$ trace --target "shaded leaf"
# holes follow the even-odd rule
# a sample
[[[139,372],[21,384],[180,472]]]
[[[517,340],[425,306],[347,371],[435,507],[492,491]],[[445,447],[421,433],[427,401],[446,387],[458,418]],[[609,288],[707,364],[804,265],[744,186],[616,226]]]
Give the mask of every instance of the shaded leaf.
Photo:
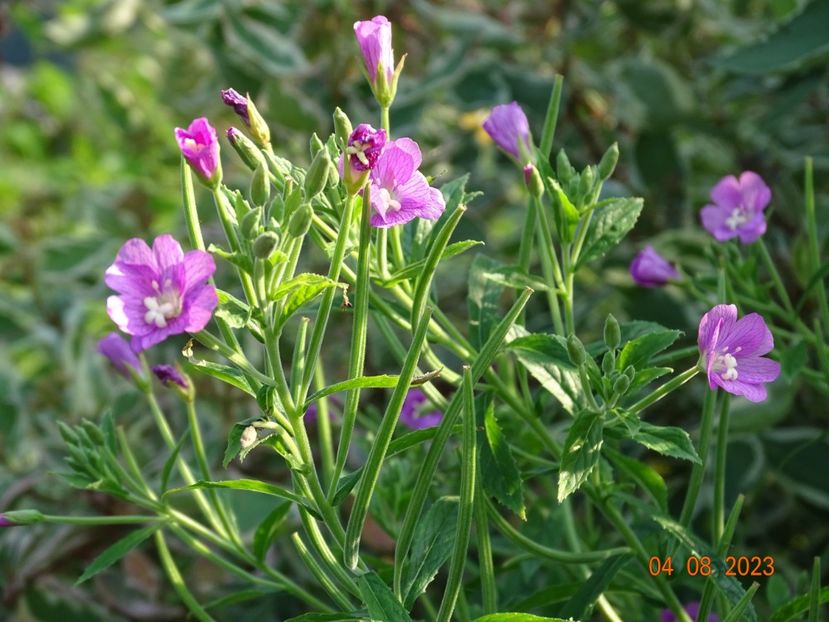
[[[412,622],[411,618],[389,588],[375,572],[371,571],[358,577],[356,581],[361,595],[366,606],[371,619],[386,622]]]
[[[629,365],[639,368],[647,364],[651,357],[669,347],[681,335],[681,331],[662,328],[640,336],[626,343],[622,349],[617,362],[617,368],[623,370]]]
[[[560,503],[578,489],[587,479],[600,460],[603,441],[603,422],[602,413],[586,410],[578,414],[570,428],[562,452],[558,489],[558,499]]]
[[[700,463],[699,457],[687,432],[680,428],[668,426],[657,426],[641,420],[637,430],[632,433],[631,439],[661,454],[690,461],[694,463]]]
[[[158,529],[160,525],[153,525],[132,532],[109,547],[105,550],[89,565],[81,576],[74,585],[79,585],[109,567],[135,548],[155,533]]]
[[[542,386],[555,397],[567,412],[573,413],[580,395],[578,375],[568,356],[564,339],[558,335],[538,334],[522,335],[506,344],[515,354],[519,361]]]
[[[487,494],[494,497],[502,504],[520,516],[522,520],[526,520],[526,511],[523,495],[523,482],[521,473],[513,456],[510,446],[499,425],[495,415],[494,406],[491,402],[484,415],[484,435],[486,442],[479,443],[481,450],[480,458],[481,464],[481,479],[484,490]]]
[[[594,570],[582,587],[560,611],[561,615],[580,620],[588,618],[591,610],[596,600],[607,588],[617,573],[634,557],[628,553],[611,557],[605,560],[600,567]]]
[[[406,596],[404,602],[407,608],[411,608],[418,596],[423,593],[451,554],[453,545],[458,517],[458,497],[441,497],[430,508],[423,519],[416,527],[410,554],[406,565],[403,585]]]
[[[479,349],[486,341],[495,325],[501,320],[498,310],[498,302],[504,288],[489,278],[489,274],[503,267],[501,264],[483,255],[477,255],[470,268],[468,288],[468,301],[470,340],[474,348]]]
[[[624,237],[635,225],[643,206],[642,198],[619,198],[597,210],[590,224],[581,253],[576,264],[577,269],[592,260],[600,258],[621,241]]]

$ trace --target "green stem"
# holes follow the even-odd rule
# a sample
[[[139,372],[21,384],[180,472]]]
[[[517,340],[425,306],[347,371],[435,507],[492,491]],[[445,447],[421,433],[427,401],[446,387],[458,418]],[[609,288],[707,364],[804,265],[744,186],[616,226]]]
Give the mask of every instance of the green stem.
[[[630,414],[635,414],[648,407],[685,383],[694,377],[699,371],[699,367],[695,366],[683,372],[662,385],[649,395],[637,402],[627,409]]]
[[[334,455],[332,442],[331,425],[327,398],[323,398],[317,401],[317,420],[318,440],[322,474],[322,480],[323,486],[328,485],[335,481],[333,477],[334,465]],[[321,361],[317,361],[316,370],[314,380],[316,389],[321,391],[325,386],[324,372]]]
[[[543,127],[540,148],[541,154],[548,159],[553,145],[560,105],[563,85],[563,77],[560,75],[556,75],[554,81],[553,89],[550,97]]]
[[[762,237],[757,245],[761,256],[774,285],[780,299],[786,311],[791,315],[796,315],[794,308],[779,272]]]
[[[193,334],[194,338],[206,347],[220,354],[235,365],[242,371],[253,378],[261,384],[269,385],[273,385],[273,380],[255,368],[247,359],[244,355],[232,349],[214,335],[207,330],[203,330]]]
[[[426,308],[418,323],[409,350],[398,380],[380,424],[357,488],[355,500],[347,526],[343,549],[344,561],[347,568],[353,569],[357,567],[360,540],[370,501],[379,478],[380,471],[399,417],[404,400],[408,392],[426,335],[432,310]]]
[[[51,524],[59,524],[85,526],[110,525],[149,524],[156,523],[165,523],[168,519],[162,516],[146,515],[125,515],[91,516],[53,515],[42,515],[40,522]]]
[[[717,391],[706,391],[700,426],[700,433],[698,453],[701,462],[693,465],[680,516],[680,522],[683,527],[689,527],[704,477],[705,469],[710,444],[714,410],[717,396]]]
[[[720,406],[714,475],[713,523],[712,536],[713,541],[717,542],[721,539],[724,528],[724,517],[727,449],[729,421],[729,394],[724,393]]]
[[[806,157],[805,162],[804,183],[805,205],[811,269],[812,274],[817,274],[821,264],[817,231],[813,174],[813,161],[811,157]],[[823,323],[825,329],[829,331],[829,303],[826,289],[821,282],[814,287],[816,294]]]
[[[228,240],[232,251],[239,253],[242,251],[239,239],[234,225],[232,219],[232,208],[228,203],[227,199],[220,187],[215,187],[212,193],[213,197],[225,235]],[[258,306],[258,301],[252,279],[250,275],[237,267],[236,272],[242,284],[248,303],[252,306]]]
[[[450,562],[447,581],[437,618],[438,622],[450,622],[460,591],[473,519],[477,470],[476,424],[473,389],[469,366],[465,366],[463,372],[463,381],[462,386],[464,418],[462,440],[462,452],[459,511],[452,556]]]
[[[525,216],[525,219],[520,241],[518,265],[520,270],[525,274],[529,274],[533,241],[536,227],[536,210],[534,206],[537,200],[531,196]]]
[[[336,586],[305,545],[299,534],[295,532],[291,535],[291,539],[304,564],[310,570],[317,580],[335,601],[343,611],[350,611],[354,609],[354,603]]]
[[[717,545],[717,554],[722,558],[727,552],[734,534],[744,501],[745,497],[741,494],[737,498],[727,520],[723,536]],[[707,622],[711,611],[716,590],[716,584],[713,578],[709,577],[704,587],[697,616],[697,620],[703,622]]]
[[[533,197],[531,201],[533,209],[536,213],[539,223],[538,232],[539,255],[541,259],[542,271],[545,281],[548,285],[547,297],[554,328],[557,334],[564,335],[564,325],[562,321],[557,289],[564,291],[564,281],[553,243],[552,231],[547,212],[538,198]]]
[[[182,156],[180,169],[181,171],[181,183],[186,225],[191,243],[196,249],[204,251],[206,250],[200,225],[196,202],[191,168]]]
[[[569,243],[562,246],[562,268],[565,280],[564,287],[564,310],[566,334],[575,334],[574,317],[574,262],[571,262],[571,248]]]
[[[489,530],[489,524],[486,505],[482,485],[479,479],[477,486],[477,490],[474,503],[476,526],[476,536],[482,593],[483,597],[483,614],[495,613],[497,609],[497,591],[493,561],[492,545]]]
[[[155,533],[156,543],[162,565],[166,572],[171,583],[181,599],[195,618],[202,622],[214,622],[213,618],[208,614],[198,602],[186,586],[179,570],[170,552],[163,534],[160,530]]]
[[[359,378],[364,372],[368,319],[368,304],[371,285],[369,277],[369,270],[371,259],[371,229],[370,224],[371,208],[370,185],[365,188],[361,217],[356,286],[356,297],[353,315],[350,355],[349,359],[348,378]],[[329,500],[333,499],[339,479],[346,462],[355,425],[361,392],[358,387],[347,392],[343,413],[343,417],[333,474],[329,486]]]
[[[300,399],[303,397],[299,394],[301,387],[301,382],[304,375],[305,356],[306,352],[307,330],[310,320],[306,317],[302,317],[298,327],[291,367],[290,386],[294,388],[294,393],[293,397],[294,407],[297,408],[301,406]]]

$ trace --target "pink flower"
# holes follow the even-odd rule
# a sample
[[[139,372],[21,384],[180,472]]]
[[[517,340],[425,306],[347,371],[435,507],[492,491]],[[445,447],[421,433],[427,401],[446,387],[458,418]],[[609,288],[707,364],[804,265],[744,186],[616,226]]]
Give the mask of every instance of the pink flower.
[[[417,217],[435,220],[440,217],[445,209],[445,202],[440,191],[430,186],[424,175],[417,170],[422,162],[420,150],[416,142],[408,138],[401,138],[387,144],[370,173],[371,193],[371,205],[374,212],[369,223],[374,227],[383,228],[406,223]]]
[[[105,356],[121,375],[130,378],[131,373],[130,368],[140,375],[142,367],[141,363],[136,354],[122,336],[118,333],[113,331],[97,342],[97,348],[100,353]]]
[[[528,120],[523,110],[517,102],[513,101],[512,103],[495,106],[483,124],[483,128],[497,145],[514,158],[521,158],[524,150],[524,157],[529,157],[531,153],[531,139]]]
[[[410,428],[415,430],[435,427],[439,425],[443,417],[443,413],[437,410],[426,412],[428,401],[426,396],[421,389],[414,388],[409,390],[403,404],[400,417],[400,422]]]
[[[673,265],[656,252],[652,246],[648,245],[641,251],[636,256],[631,263],[630,268],[630,273],[636,284],[642,287],[656,287],[664,285],[671,279],[679,278],[679,274]]]
[[[700,215],[703,227],[719,241],[723,241],[736,237],[744,244],[749,244],[757,240],[766,230],[764,211],[771,199],[771,191],[760,176],[750,171],[744,171],[739,178],[729,176],[722,178],[712,189],[710,195],[713,204],[706,205],[701,211]]]
[[[161,342],[171,335],[202,330],[210,320],[218,301],[215,288],[207,282],[216,270],[212,255],[196,249],[184,254],[178,242],[169,235],[163,235],[156,238],[151,249],[143,240],[136,238],[127,241],[119,251],[115,261],[105,272],[105,283],[120,295],[109,297],[107,301],[108,314],[123,332],[132,335],[132,350],[139,352]]]
[[[773,337],[764,320],[759,314],[752,313],[737,321],[737,306],[722,304],[714,307],[700,319],[698,334],[698,345],[707,374],[710,389],[715,390],[717,386],[734,395],[741,395],[753,402],[762,402],[768,397],[765,384],[773,381],[780,375],[780,364],[762,356],[774,349]]]
[[[177,142],[182,154],[197,176],[210,186],[216,186],[221,180],[221,168],[218,139],[216,131],[209,123],[206,118],[202,117],[194,120],[186,130],[179,128],[174,129]]]
[[[392,37],[391,24],[385,16],[376,16],[370,20],[354,22],[354,31],[363,56],[365,66],[371,83],[374,87],[377,81],[379,68],[382,68],[388,85],[392,82],[395,67],[392,46]]]
[[[362,123],[357,126],[349,137],[346,152],[349,157],[351,169],[360,172],[373,169],[385,146],[387,137],[385,130],[375,130],[371,125]]]

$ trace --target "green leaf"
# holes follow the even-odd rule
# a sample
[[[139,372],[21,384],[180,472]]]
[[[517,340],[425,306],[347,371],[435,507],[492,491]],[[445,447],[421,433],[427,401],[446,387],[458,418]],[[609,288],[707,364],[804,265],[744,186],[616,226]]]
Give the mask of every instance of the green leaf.
[[[508,343],[507,347],[514,352],[519,361],[542,386],[555,397],[568,413],[573,413],[580,394],[580,386],[576,369],[572,364],[567,353],[565,340],[558,335],[538,334],[531,334],[517,337]],[[514,333],[522,331],[513,329]]]
[[[700,459],[687,432],[680,428],[668,426],[658,426],[641,421],[638,429],[632,433],[631,439],[661,454],[690,461],[699,464]]]
[[[484,434],[486,442],[480,442],[481,479],[484,490],[487,494],[496,498],[500,503],[520,516],[522,520],[526,520],[526,511],[523,495],[523,482],[521,473],[514,458],[509,444],[498,424],[495,414],[494,406],[491,402],[484,415]]]
[[[595,259],[601,258],[613,247],[618,244],[635,225],[643,206],[642,198],[620,198],[614,200],[606,206],[597,209],[590,224],[581,253],[576,264],[576,269]]]
[[[406,596],[404,602],[407,608],[411,608],[416,598],[422,594],[433,580],[441,567],[451,555],[458,517],[458,497],[441,497],[432,505],[422,521],[418,523],[414,536],[411,552],[404,571],[403,592]]]
[[[222,290],[216,290],[219,302],[219,306],[215,313],[216,316],[223,318],[230,328],[241,329],[248,323],[252,315],[252,311],[249,306],[231,294]]]
[[[495,325],[501,320],[498,310],[498,302],[504,288],[489,278],[489,274],[503,267],[501,264],[484,255],[477,255],[470,268],[468,288],[468,303],[470,340],[474,348],[479,349],[486,341]]]
[[[582,586],[584,582],[577,582],[575,583],[565,583],[556,585],[552,585],[541,589],[529,596],[511,605],[512,608],[526,610],[537,609],[549,605],[567,601],[573,597]]]
[[[195,370],[216,378],[225,383],[235,387],[254,397],[256,396],[257,391],[253,388],[244,374],[237,369],[229,366],[209,361],[196,359],[191,357],[184,362],[184,366],[191,371]]]
[[[642,487],[655,502],[661,511],[667,513],[667,487],[664,480],[660,474],[642,461],[630,458],[607,446],[605,453],[617,469]]]
[[[635,371],[634,379],[626,393],[630,393],[639,388],[648,384],[654,380],[659,378],[674,371],[673,368],[665,367],[649,367]]]
[[[716,552],[700,540],[684,527],[672,519],[657,515],[652,518],[669,534],[688,550],[690,554],[700,557],[707,556],[711,558],[712,571],[711,576],[720,592],[725,595],[732,605],[736,604],[747,593],[736,577],[726,575],[727,566],[724,559],[717,556]],[[750,622],[757,622],[757,616],[751,604],[744,613],[746,617],[741,619]]]
[[[260,419],[255,417],[242,422],[234,424],[231,428],[228,434],[228,440],[223,459],[223,466],[225,470],[232,460],[238,455],[241,450],[241,436],[244,430],[252,423]]]
[[[567,620],[560,618],[555,618],[545,617],[524,613],[499,613],[486,615],[478,618],[473,622],[574,622],[571,620]]]
[[[558,491],[558,501],[561,502],[578,489],[587,479],[592,471],[599,463],[603,441],[603,422],[602,413],[586,410],[578,414],[570,428],[563,449],[560,468]]]
[[[810,594],[806,594],[796,597],[777,609],[769,619],[769,622],[789,622],[793,620],[803,620],[801,616],[809,610],[810,602]],[[822,588],[819,593],[819,600],[820,604],[824,604],[829,603],[829,586]]]
[[[252,64],[251,72],[263,71],[273,77],[283,77],[294,74],[307,68],[308,64],[303,52],[293,41],[291,37],[283,34],[276,29],[253,19],[227,13],[223,31],[225,36],[227,48]]]
[[[397,375],[379,375],[375,376],[363,376],[351,379],[327,386],[311,395],[305,402],[304,409],[306,409],[314,402],[324,397],[340,392],[356,388],[392,388],[396,386],[399,376]]]
[[[287,299],[282,310],[282,314],[278,321],[281,326],[287,319],[301,307],[315,298],[328,288],[337,286],[336,282],[322,275],[310,273],[303,273],[282,284],[273,294],[271,298],[275,302],[287,297]]]
[[[356,622],[354,621],[364,622],[366,616],[358,616],[342,613],[323,613],[313,612],[290,618],[285,622]]]
[[[381,285],[385,287],[392,287],[404,281],[416,278],[419,276],[426,263],[426,259],[421,259],[406,266],[407,267],[392,274],[390,278],[380,281]],[[460,254],[473,247],[484,244],[482,241],[472,240],[464,240],[448,245],[441,255],[440,262]]]
[[[590,612],[596,600],[607,588],[614,577],[633,557],[629,554],[624,554],[611,557],[605,560],[600,567],[595,570],[581,588],[565,606],[560,611],[561,615],[576,619],[585,619],[590,617]]]
[[[214,244],[210,244],[207,249],[208,252],[219,257],[241,269],[244,273],[253,274],[253,266],[249,256],[235,252],[229,252]]]
[[[671,346],[682,333],[678,330],[664,329],[647,333],[627,342],[622,349],[617,361],[617,369],[624,370],[629,364],[637,368],[644,367],[649,361],[651,357]]]
[[[571,201],[559,184],[551,177],[547,177],[545,183],[548,191],[553,198],[553,209],[556,226],[556,230],[562,242],[568,243],[573,241],[577,227],[581,217],[578,210]],[[543,203],[540,208],[545,209]]]
[[[263,561],[271,543],[276,536],[286,517],[292,506],[293,505],[287,501],[280,504],[260,523],[255,532],[253,539],[252,546],[253,552],[257,560]]]
[[[247,479],[240,479],[238,480],[216,481],[200,481],[188,486],[178,487],[167,491],[162,495],[162,499],[170,495],[192,490],[201,489],[228,489],[249,491],[278,497],[302,505],[316,513],[316,510],[302,497],[297,495],[289,490],[276,485],[257,480]]]
[[[389,588],[375,572],[371,571],[358,577],[356,581],[362,598],[368,609],[369,617],[373,620],[385,622],[412,622],[411,618]]]
[[[806,5],[803,11],[777,29],[761,41],[742,48],[730,56],[716,60],[715,64],[722,68],[739,73],[759,75],[767,75],[772,72],[793,70],[801,66],[804,62],[824,57],[829,51],[829,40],[827,33],[829,26],[829,3],[824,0],[816,0]]]
[[[155,533],[158,529],[160,525],[153,525],[132,532],[109,547],[98,556],[86,569],[79,579],[75,583],[76,586],[84,582],[109,567],[135,548]]]

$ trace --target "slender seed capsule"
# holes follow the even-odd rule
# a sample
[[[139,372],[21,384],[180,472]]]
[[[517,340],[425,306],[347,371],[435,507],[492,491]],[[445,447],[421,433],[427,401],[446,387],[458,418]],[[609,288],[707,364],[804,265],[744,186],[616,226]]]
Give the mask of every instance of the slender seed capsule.
[[[606,346],[612,350],[617,349],[621,342],[621,332],[619,323],[613,315],[609,314],[606,319],[604,327],[604,339]]]

